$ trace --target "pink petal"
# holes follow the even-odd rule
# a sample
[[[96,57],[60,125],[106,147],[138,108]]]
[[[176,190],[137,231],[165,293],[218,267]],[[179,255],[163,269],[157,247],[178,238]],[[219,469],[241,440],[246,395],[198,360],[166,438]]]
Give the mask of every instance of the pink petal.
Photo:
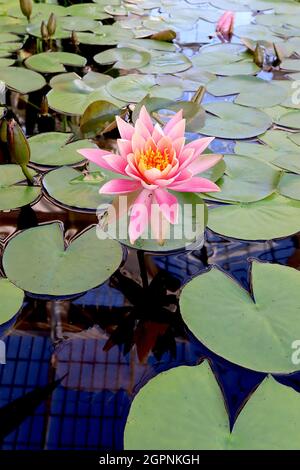
[[[118,116],[116,116],[117,125],[118,127],[121,138],[124,139],[131,140],[132,137],[134,133],[134,127],[126,122]]]
[[[101,157],[110,165],[111,170],[121,174],[126,175],[126,173],[125,169],[127,165],[127,159],[119,155],[115,154],[112,154]]]
[[[182,119],[176,124],[172,127],[168,133],[164,133],[172,140],[175,140],[181,137],[184,137],[186,120],[184,119]]]
[[[136,132],[135,132],[132,137],[131,142],[132,140],[132,148],[133,152],[140,151],[142,151],[145,147],[146,141],[141,135]]]
[[[172,143],[174,149],[178,158],[179,158],[180,155],[185,143],[185,139],[184,137],[180,137],[176,139],[175,139]]]
[[[195,154],[194,149],[190,148],[188,148],[185,146],[180,155],[179,160],[180,168],[181,170],[187,167],[195,158]]]
[[[217,164],[223,157],[222,155],[212,154],[203,154],[198,157],[194,160],[193,160],[191,164],[187,166],[187,170],[190,171],[192,175],[196,175],[199,173],[203,172]]]
[[[183,114],[183,110],[181,110],[175,114],[168,122],[165,126],[164,128],[164,132],[166,136],[172,128],[180,121],[182,120]]]
[[[148,224],[150,213],[152,198],[152,194],[150,191],[144,189],[140,193],[134,202],[131,210],[129,226],[128,230],[129,234],[130,242],[133,244],[143,233]]]
[[[194,149],[194,152],[195,158],[201,154],[208,146],[214,139],[214,137],[204,137],[206,138],[201,138],[191,142],[184,147],[186,149]]]
[[[174,152],[173,153],[172,141],[169,137],[163,136],[157,143],[157,149],[162,153],[166,150],[168,151],[170,158]]]
[[[99,191],[100,194],[124,194],[129,193],[135,191],[141,187],[141,185],[139,181],[135,181],[123,179],[114,179],[109,181],[102,186]]]
[[[181,183],[175,183],[170,185],[169,188],[175,191],[186,192],[215,192],[220,191],[220,189],[216,184],[205,178],[198,177],[194,177],[189,180],[189,181]]]
[[[157,240],[160,245],[163,245],[165,239],[169,232],[170,223],[164,216],[158,204],[154,192],[153,197],[153,202],[151,206],[151,235]]]
[[[120,155],[124,157],[128,157],[126,156],[130,153],[132,153],[132,145],[130,140],[121,139],[117,139],[117,143]]]
[[[152,133],[150,133],[148,129],[144,123],[141,119],[137,119],[136,123],[135,124],[135,132],[142,136],[145,140],[146,140],[151,137]]]
[[[90,161],[103,168],[111,171],[111,167],[103,158],[104,156],[113,155],[109,152],[101,149],[92,149],[89,148],[85,149],[81,149],[76,151]]]
[[[142,106],[141,111],[140,109],[139,117],[147,128],[150,133],[154,132],[153,131],[154,126],[153,125],[152,120],[145,106]]]
[[[157,143],[164,135],[164,133],[160,125],[157,123],[154,128],[153,132],[152,133],[152,138],[155,143]]]
[[[143,175],[146,181],[152,183],[157,179],[161,177],[161,172],[159,169],[155,168],[152,168],[148,170],[144,170]]]
[[[176,224],[178,221],[178,216],[179,206],[176,197],[168,192],[168,191],[161,189],[156,189],[154,192],[156,200],[159,205],[159,207],[166,219],[172,224]]]

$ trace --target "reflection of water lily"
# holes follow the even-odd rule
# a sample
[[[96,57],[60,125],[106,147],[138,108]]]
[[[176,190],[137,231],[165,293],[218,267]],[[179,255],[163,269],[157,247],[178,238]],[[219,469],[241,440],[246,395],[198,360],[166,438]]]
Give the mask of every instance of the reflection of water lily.
[[[217,23],[216,29],[216,33],[222,38],[226,40],[230,40],[233,33],[235,14],[231,11],[226,11],[219,19]]]
[[[172,224],[176,223],[178,216],[178,205],[176,197],[167,190],[183,192],[208,192],[219,191],[219,187],[208,179],[196,175],[210,168],[220,161],[222,156],[213,154],[201,155],[214,138],[201,138],[185,145],[185,121],[182,117],[182,111],[178,112],[162,129],[157,123],[154,127],[150,117],[145,107],[143,107],[134,127],[117,116],[117,123],[121,137],[118,141],[119,155],[114,154],[98,149],[82,149],[78,152],[103,168],[114,171],[131,179],[114,179],[101,186],[100,193],[106,194],[126,194],[138,191],[137,195],[132,207],[129,229],[129,234],[132,244],[144,232],[151,214],[152,203],[158,205],[161,213]],[[147,210],[140,211],[141,205]]]

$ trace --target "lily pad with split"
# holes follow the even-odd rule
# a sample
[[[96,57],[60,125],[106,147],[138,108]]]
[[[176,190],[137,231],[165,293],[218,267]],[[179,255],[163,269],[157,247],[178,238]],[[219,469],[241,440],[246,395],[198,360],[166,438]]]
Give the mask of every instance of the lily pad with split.
[[[47,84],[43,76],[38,73],[34,71],[28,70],[24,68],[20,69],[19,67],[2,67],[0,70],[0,80],[5,82],[6,86],[10,89],[18,92],[22,94],[26,94],[31,92],[36,91],[42,88]]]
[[[0,211],[17,209],[26,205],[34,203],[40,197],[40,187],[34,186],[29,186],[26,184],[19,184],[24,181],[25,177],[19,165],[11,164],[5,164],[0,166]],[[30,174],[34,176],[36,172],[29,170]]]
[[[98,148],[97,145],[88,140],[79,140],[69,143],[73,137],[72,133],[51,132],[47,133],[42,133],[34,136],[28,139],[31,152],[31,163],[48,167],[54,166],[71,165],[77,164],[83,161],[83,157],[77,152],[78,149],[83,148]]]
[[[61,223],[55,222],[24,230],[18,233],[11,238],[4,251],[3,258],[3,265],[7,278],[18,287],[30,293],[51,296],[68,296],[84,292],[101,284],[107,280],[119,266],[122,260],[122,249],[118,242],[109,239],[101,240],[97,237],[96,227],[92,226],[73,239],[67,245],[64,239],[63,227]]]
[[[80,55],[66,52],[46,52],[34,55],[33,55],[25,61],[25,65],[29,68],[42,73],[56,73],[65,72],[66,70],[65,66],[80,67],[84,67],[86,64],[86,59]]]
[[[300,325],[297,319],[299,315],[300,287],[300,273],[293,268],[275,264],[253,261],[251,267],[251,276],[252,296],[233,279],[215,266],[206,273],[195,278],[184,287],[180,300],[181,312],[184,320],[193,334],[211,350],[217,354],[234,363],[257,371],[277,373],[289,373],[299,369],[299,365],[292,362],[291,357],[293,341],[300,332]]]
[[[175,448],[179,450],[230,450],[299,449],[299,421],[300,417],[299,408],[300,399],[299,394],[291,388],[280,384],[273,377],[267,376],[244,404],[231,430],[222,391],[207,361],[203,363],[194,367],[181,366],[162,373],[149,381],[138,393],[131,406],[125,429],[124,444],[125,450],[171,450]]]

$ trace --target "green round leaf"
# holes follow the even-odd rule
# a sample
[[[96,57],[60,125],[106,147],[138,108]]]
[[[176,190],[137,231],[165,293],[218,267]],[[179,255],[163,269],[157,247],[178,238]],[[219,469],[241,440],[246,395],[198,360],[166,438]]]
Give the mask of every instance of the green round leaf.
[[[13,210],[32,203],[36,201],[40,194],[40,189],[41,188],[17,184],[25,180],[25,176],[23,174],[19,165],[8,164],[6,165],[0,165],[0,211],[7,210]],[[32,175],[35,175],[35,171],[29,170]]]
[[[22,94],[26,94],[43,88],[46,84],[44,77],[38,73],[34,71],[28,70],[24,68],[20,69],[19,67],[7,67],[3,68],[0,68],[0,80],[5,82],[6,86],[10,89],[18,92]]]
[[[106,87],[108,91],[113,97],[128,103],[136,103],[142,100],[148,94],[152,97],[165,97],[171,99],[178,99],[182,94],[182,89],[178,87],[164,87],[157,85],[155,78],[153,76],[149,75],[129,74],[129,75],[122,76],[115,79],[108,83]]]
[[[104,11],[104,7],[102,5],[98,5],[94,3],[86,3],[82,4],[75,4],[70,6],[66,8],[66,14],[72,16],[83,17],[98,20],[102,20],[104,19],[111,18],[111,15]]]
[[[39,19],[39,23],[35,23],[29,24],[26,29],[27,33],[34,37],[41,38],[41,22]],[[55,40],[62,39],[66,39],[70,37],[71,33],[72,32],[63,29],[58,25],[57,24],[55,32],[52,36],[52,39],[57,39]]]
[[[192,64],[190,60],[184,54],[178,53],[162,53],[157,54],[153,55],[149,64],[140,67],[139,69],[141,73],[149,74],[170,73],[175,73],[184,71],[191,68]]]
[[[266,450],[299,449],[299,438],[300,434],[299,423],[300,415],[299,410],[300,400],[299,393],[289,387],[283,386],[270,377],[265,378],[243,407],[231,431],[223,395],[215,377],[206,361],[200,365],[193,367],[181,366],[159,374],[142,388],[132,403],[125,430],[124,443],[125,450],[222,450]]]
[[[90,104],[96,101],[107,101],[118,107],[122,107],[123,103],[109,94],[105,86],[108,82],[113,80],[110,76],[94,72],[89,72],[82,78],[75,73],[69,73],[58,75],[51,79],[50,84],[52,89],[47,95],[49,106],[53,109],[59,112],[71,115],[82,115],[84,112]]]
[[[240,139],[253,137],[263,133],[271,126],[272,122],[269,116],[265,113],[259,110],[250,108],[227,102],[215,102],[202,105],[211,114],[206,116],[205,126],[199,129],[199,132],[205,135],[223,138]]]
[[[280,178],[280,171],[269,165],[249,157],[237,155],[225,155],[224,160],[226,165],[225,174],[217,183],[221,190],[220,193],[210,193],[210,195],[216,199],[224,201],[245,202],[254,202],[265,198],[275,192]]]
[[[300,291],[300,273],[293,268],[269,263],[262,263],[254,261],[252,265],[252,288],[253,300],[248,292],[238,285],[231,277],[214,267],[208,272],[195,278],[184,287],[180,301],[182,315],[190,330],[211,350],[230,361],[253,370],[276,373],[288,373],[299,369],[299,365],[292,362],[293,341],[300,336],[300,325],[297,319],[299,315]],[[199,311],[199,302],[202,307]]]
[[[81,132],[84,136],[93,137],[100,134],[104,131],[107,126],[115,121],[116,115],[120,114],[121,109],[106,101],[95,101],[88,106],[85,111],[81,118],[80,123],[80,128]]]
[[[129,39],[133,39],[133,35],[132,31],[125,29],[120,28],[116,28],[115,26],[106,25],[104,26],[99,26],[98,30],[97,30],[92,33],[79,33],[77,34],[79,42],[83,44],[94,45],[118,45],[121,41],[125,41]]]
[[[287,96],[287,92],[281,87],[275,85],[277,84],[266,82],[266,81],[256,77],[242,75],[238,75],[233,77],[219,77],[208,83],[207,88],[208,92],[216,96],[225,96],[239,93],[239,96],[233,101],[237,104],[246,106],[262,108],[265,107],[271,107],[281,103]]]
[[[15,60],[14,59],[4,58],[0,58],[0,69],[4,67],[8,67],[14,64],[15,62]]]
[[[243,203],[216,207],[209,211],[208,227],[215,232],[226,236],[246,240],[269,240],[277,238],[286,237],[300,231],[300,203],[278,195],[272,195],[267,198],[254,203]]]
[[[72,133],[48,132],[50,133],[42,133],[34,136],[28,139],[29,145],[30,145],[31,155],[30,162],[48,167],[52,166],[71,165],[79,163],[85,159],[77,152],[78,149],[85,148],[98,148],[97,146],[88,140],[79,140],[71,143],[67,143],[72,139],[73,135]]]
[[[25,61],[25,65],[29,68],[37,71],[43,73],[57,73],[66,71],[65,65],[69,66],[78,67],[84,67],[86,63],[86,59],[80,55],[64,52],[46,52],[34,55],[33,55]]]
[[[145,66],[149,62],[151,58],[151,54],[145,51],[139,51],[129,48],[121,47],[119,48],[109,49],[94,56],[95,63],[104,64],[114,64],[114,68],[129,69],[134,69]]]
[[[95,287],[105,282],[121,263],[122,257],[122,249],[118,243],[110,239],[100,240],[97,236],[95,226],[89,228],[79,235],[66,247],[63,234],[63,226],[56,222],[35,227],[18,233],[8,242],[3,255],[3,267],[8,279],[23,290],[36,294],[59,296],[71,295],[83,292]]]
[[[279,185],[278,189],[282,195],[293,199],[300,200],[300,175],[290,174],[286,173],[282,175]]]
[[[12,284],[8,279],[0,278],[0,296],[1,300],[0,321],[1,325],[7,322],[18,313],[22,306],[23,302],[24,295],[23,291]]]
[[[86,176],[80,172],[72,168],[67,167],[63,167],[47,173],[44,177],[43,182],[44,188],[52,199],[62,205],[79,210],[88,211],[94,211],[103,203],[112,202],[112,196],[99,195],[99,190],[102,185],[110,179],[112,179],[115,175],[107,171],[98,168],[98,170]]]

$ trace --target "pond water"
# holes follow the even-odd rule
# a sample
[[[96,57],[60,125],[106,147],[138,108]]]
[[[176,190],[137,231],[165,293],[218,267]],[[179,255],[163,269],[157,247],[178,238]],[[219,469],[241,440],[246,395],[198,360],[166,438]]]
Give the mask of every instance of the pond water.
[[[2,331],[7,353],[6,364],[0,366],[0,419],[1,449],[32,449],[121,450],[123,446],[123,433],[131,402],[139,389],[160,372],[181,365],[193,366],[208,358],[224,393],[232,426],[241,407],[266,375],[234,364],[213,353],[192,334],[182,320],[178,303],[179,291],[190,279],[205,271],[210,265],[216,265],[230,275],[246,289],[250,291],[250,260],[255,259],[300,269],[300,233],[267,241],[246,241],[219,235],[207,228],[203,247],[195,250],[181,250],[171,253],[149,253],[125,247],[123,264],[105,283],[83,294],[62,298],[45,297],[26,293],[23,307],[10,326]],[[4,252],[8,239],[16,232],[50,221],[63,221],[65,238],[69,240],[97,221],[93,211],[72,210],[44,195],[36,203],[18,210],[0,212],[0,254]],[[43,120],[39,115],[40,102],[45,93],[43,89],[29,94],[29,104],[24,104],[19,94],[8,90],[6,101],[21,122],[27,135],[33,135],[42,130],[72,130],[78,122],[76,117],[69,118],[68,122],[57,112],[54,119]],[[178,43],[183,45],[183,51],[190,58],[197,50],[204,34],[201,20],[191,29],[186,21],[181,25],[177,17]],[[287,375],[275,375],[276,380],[300,392],[300,372]],[[223,153],[232,153],[236,140],[216,138],[211,150]],[[183,8],[186,14],[197,5],[212,11],[217,10],[209,3],[176,1],[176,7]],[[88,66],[96,53],[112,46],[84,46],[79,50],[88,60]],[[250,25],[252,12],[242,11],[236,14],[236,26]],[[224,101],[223,97],[206,94],[203,103]],[[29,54],[35,46],[35,39],[29,37],[23,49]],[[153,18],[160,18],[163,10],[157,8],[154,1]],[[93,70],[104,72],[105,68],[93,64]],[[260,76],[269,80],[269,74],[265,71]],[[229,95],[225,101],[232,101],[236,95]],[[73,48],[65,41],[65,51]],[[189,99],[192,93],[186,93],[184,98]],[[219,43],[215,37],[210,42]]]

